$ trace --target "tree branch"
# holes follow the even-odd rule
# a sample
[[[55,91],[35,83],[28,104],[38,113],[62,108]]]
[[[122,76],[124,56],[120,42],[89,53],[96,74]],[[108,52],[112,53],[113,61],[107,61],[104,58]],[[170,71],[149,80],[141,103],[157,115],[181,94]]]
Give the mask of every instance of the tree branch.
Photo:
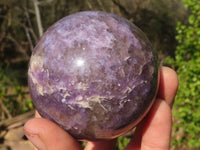
[[[18,51],[23,54],[25,59],[28,60],[29,58],[28,54],[27,54],[25,49],[20,45],[18,41],[9,34],[8,33],[7,38],[10,40],[18,47]]]
[[[36,43],[38,42],[38,38],[35,33],[33,29],[33,28],[30,17],[29,12],[27,8],[24,8],[25,12],[25,16],[26,16],[29,28],[27,28],[29,32],[30,32],[33,38],[35,43]]]
[[[34,5],[35,9],[36,16],[39,33],[40,38],[41,37],[43,33],[43,29],[41,20],[40,11],[38,5],[38,1],[37,0],[33,0]]]
[[[7,116],[10,120],[12,117],[12,116],[7,108],[4,104],[1,98],[0,101],[0,105],[2,109],[2,111],[6,113]]]
[[[34,47],[32,42],[31,37],[29,33],[28,29],[25,25],[24,29],[25,27],[25,30],[28,41],[29,42],[31,51],[33,51],[33,47]]]
[[[7,119],[0,122],[0,129],[3,129],[1,130],[11,128],[11,125],[14,126],[14,124],[19,124],[17,125],[22,124],[23,124],[28,120],[33,117],[34,117],[35,110],[32,110],[28,112],[17,116],[10,119]]]
[[[121,4],[119,0],[112,0],[113,3],[118,6],[118,7],[123,15],[125,16],[129,19],[133,18],[132,17],[131,13]]]
[[[87,0],[87,4],[90,10],[94,9],[93,8],[90,2],[88,1],[90,0]]]
[[[106,11],[101,1],[102,0],[97,0],[97,2],[103,11]]]

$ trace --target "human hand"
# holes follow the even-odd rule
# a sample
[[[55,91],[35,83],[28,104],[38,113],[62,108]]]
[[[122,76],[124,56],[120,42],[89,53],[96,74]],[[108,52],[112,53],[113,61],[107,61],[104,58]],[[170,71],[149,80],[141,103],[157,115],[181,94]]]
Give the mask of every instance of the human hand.
[[[178,87],[178,78],[175,72],[171,69],[167,67],[161,67],[160,72],[160,81],[158,93],[155,102],[147,116],[142,120],[136,128],[135,132],[130,142],[125,150],[169,150],[172,124],[172,110],[171,110],[173,103]],[[41,118],[37,112],[36,114],[36,118],[30,120],[25,124],[24,128],[25,134],[30,141],[40,150],[80,150],[82,149],[80,145],[77,140],[76,140],[69,134],[54,123],[46,119]],[[92,142],[88,142],[84,150],[110,150],[115,149],[116,139],[108,141]]]

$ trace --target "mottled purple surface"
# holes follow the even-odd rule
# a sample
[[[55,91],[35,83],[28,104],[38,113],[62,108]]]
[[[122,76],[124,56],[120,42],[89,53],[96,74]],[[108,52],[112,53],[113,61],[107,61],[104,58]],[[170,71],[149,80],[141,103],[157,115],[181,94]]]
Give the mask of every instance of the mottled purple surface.
[[[42,37],[33,52],[30,62],[28,74],[30,92],[34,103],[39,112],[42,116],[55,122],[76,138],[81,139],[95,140],[104,139],[108,139],[116,137],[126,132],[132,128],[142,119],[149,109],[152,104],[156,93],[157,85],[158,71],[157,58],[149,42],[141,31],[134,25],[122,18],[112,14],[101,12],[88,11],[74,14],[66,17],[60,20],[50,27]]]

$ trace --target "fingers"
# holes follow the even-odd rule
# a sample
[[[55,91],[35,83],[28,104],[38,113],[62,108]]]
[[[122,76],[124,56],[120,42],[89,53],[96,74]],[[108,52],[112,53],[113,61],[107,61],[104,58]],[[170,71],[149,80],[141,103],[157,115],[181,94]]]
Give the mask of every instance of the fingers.
[[[178,78],[175,72],[171,69],[167,67],[162,67],[160,70],[160,84],[158,92],[158,97],[147,116],[144,119],[137,127],[134,135],[126,150],[155,150],[153,149],[160,150],[168,150],[170,145],[171,130],[172,122],[172,115],[171,108],[173,104],[174,98],[176,94],[178,87]]]
[[[36,118],[31,120],[28,122],[26,124],[24,128],[25,132],[26,135],[33,144],[41,150],[46,149],[47,149],[46,146],[47,146],[52,148],[52,150],[62,150],[61,148],[57,147],[57,149],[52,147],[49,143],[51,144],[58,145],[60,143],[61,146],[62,144],[62,142],[66,144],[63,146],[63,149],[76,149],[72,146],[74,145],[78,145],[72,138],[71,136],[70,139],[72,139],[72,141],[71,143],[69,139],[67,141],[68,136],[61,139],[65,139],[66,140],[59,140],[59,143],[55,140],[56,138],[57,140],[56,136],[58,129],[55,129],[58,127],[53,127],[56,132],[56,134],[51,131],[49,129],[45,129],[49,131],[45,131],[42,129],[47,127],[50,128],[50,124],[49,126],[50,121],[41,118],[40,114],[36,111],[35,116]],[[85,148],[85,150],[102,150],[102,149],[106,150],[110,150],[114,149],[116,144],[116,139],[108,141],[92,142],[88,142]],[[49,134],[43,133],[44,132],[51,132],[53,136],[54,134],[54,140],[53,140],[49,138]],[[37,127],[37,129],[31,129]],[[41,139],[45,139],[45,142],[44,140],[42,141]],[[66,145],[67,143],[68,145],[67,147]],[[40,124],[40,125],[39,127],[38,124]],[[44,125],[41,126],[41,124],[42,124]],[[42,130],[42,133],[38,133],[41,132]],[[63,133],[61,133],[62,136]],[[40,137],[43,136],[43,138]],[[80,148],[79,145],[78,148]],[[52,128],[51,130],[53,130]],[[64,131],[60,131],[62,132]],[[64,132],[66,132],[65,130]],[[65,134],[64,136],[66,136]],[[47,138],[49,139],[46,139]],[[55,143],[56,141],[56,144]]]
[[[141,149],[144,150],[152,150],[156,149],[165,150],[169,150],[170,144],[171,132],[172,120],[172,116],[171,109],[168,104],[164,101],[160,99],[159,98],[153,107],[153,108],[149,114],[144,124],[143,132],[143,136],[141,142]]]
[[[35,117],[37,118],[33,119],[32,119],[27,122],[24,127],[24,130],[27,137],[39,150],[47,150],[45,149],[52,150],[64,150],[68,149],[79,150],[81,149],[80,145],[65,131],[62,130],[62,129],[52,122],[48,120],[44,119],[43,120],[37,111],[36,112]],[[85,150],[111,150],[115,148],[116,141],[115,139],[113,140],[108,141],[92,142],[88,142],[85,148]]]
[[[115,148],[116,143],[116,139],[108,141],[91,142],[88,142],[85,148],[85,150],[114,150]]]
[[[58,126],[54,123],[48,120],[40,118],[35,118],[30,120],[25,124],[24,129],[25,134],[30,141],[40,150],[64,150],[68,149],[77,150],[81,150],[81,148],[80,144],[65,131]]]
[[[153,106],[146,118],[140,123],[135,132],[134,136],[128,146],[126,150],[156,150],[169,150],[171,133],[172,116],[170,107],[164,100],[158,99]]]
[[[164,100],[171,106],[173,105],[173,103],[178,87],[179,82],[178,79],[177,75],[175,71],[168,67],[161,67],[160,72],[160,83],[158,93],[158,98],[160,98]]]

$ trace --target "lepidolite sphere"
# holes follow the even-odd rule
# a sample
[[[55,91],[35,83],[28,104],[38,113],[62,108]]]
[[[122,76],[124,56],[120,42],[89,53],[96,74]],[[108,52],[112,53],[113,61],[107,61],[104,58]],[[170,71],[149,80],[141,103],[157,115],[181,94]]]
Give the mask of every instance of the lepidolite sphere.
[[[149,41],[141,30],[127,20],[123,18],[113,14],[97,11],[86,11],[70,15],[60,20],[51,26],[44,34],[34,49],[30,61],[28,76],[30,92],[34,104],[41,116],[54,122],[64,129],[74,137],[78,139],[94,140],[111,139],[116,137],[132,129],[143,118],[150,108],[153,103],[157,91],[158,73],[158,66],[156,54],[153,50]]]

